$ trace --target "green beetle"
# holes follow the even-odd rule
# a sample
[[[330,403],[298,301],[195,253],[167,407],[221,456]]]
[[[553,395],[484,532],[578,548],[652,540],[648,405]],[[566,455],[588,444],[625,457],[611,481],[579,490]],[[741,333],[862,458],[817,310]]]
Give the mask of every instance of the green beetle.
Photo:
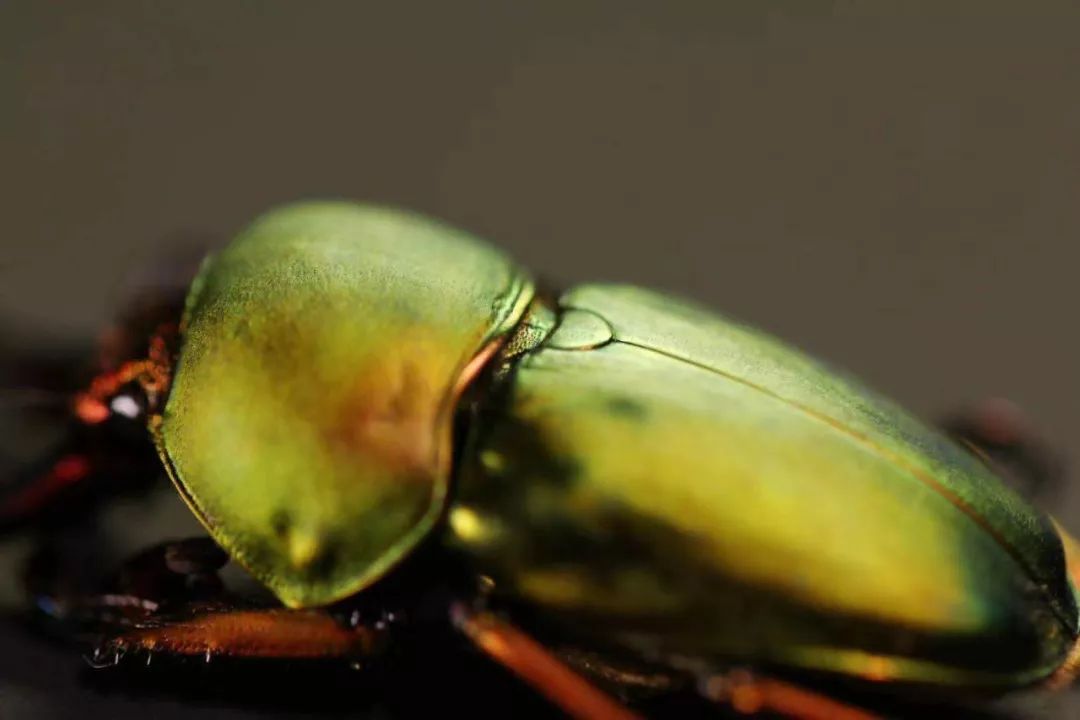
[[[590,718],[625,712],[596,687],[630,697],[634,686],[673,686],[680,677],[719,703],[804,717],[863,716],[790,683],[732,672],[805,673],[874,686],[931,687],[943,694],[1065,684],[1077,670],[1078,608],[1065,551],[1072,542],[1046,517],[1012,492],[985,461],[879,396],[761,332],[674,298],[634,287],[590,284],[547,298],[510,258],[469,235],[409,213],[346,202],[318,202],[275,209],[206,261],[189,291],[174,346],[98,381],[77,405],[88,423],[115,412],[118,388],[136,381],[149,393],[149,425],[158,454],[180,493],[219,546],[293,610],[270,610],[285,626],[315,609],[347,603],[402,568],[423,545],[455,557],[476,580],[476,597],[457,599],[452,613],[469,638],[569,711]],[[188,619],[168,632],[126,630],[111,641],[114,648],[224,653],[259,644],[254,625],[222,631]],[[554,628],[559,647],[542,647],[508,622],[522,616],[526,628]],[[311,644],[338,637],[335,630],[312,630]],[[332,651],[343,655],[371,649],[346,642]],[[286,654],[306,656],[298,639]]]

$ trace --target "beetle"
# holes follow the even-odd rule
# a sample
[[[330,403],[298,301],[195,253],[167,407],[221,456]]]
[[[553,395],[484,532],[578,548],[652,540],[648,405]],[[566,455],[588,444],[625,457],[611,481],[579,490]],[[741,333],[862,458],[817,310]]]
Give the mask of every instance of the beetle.
[[[1004,450],[1024,459],[1024,444],[978,423],[954,426],[953,438],[918,421],[895,404],[768,335],[685,301],[636,287],[588,284],[559,294],[545,292],[505,254],[465,233],[411,213],[349,202],[307,202],[270,211],[205,262],[181,302],[154,305],[114,336],[97,377],[73,398],[74,420],[68,444],[33,481],[7,489],[0,514],[9,524],[36,516],[66,492],[148,473],[158,461],[211,538],[156,546],[129,565],[124,591],[75,600],[41,589],[50,613],[87,618],[106,633],[93,655],[100,664],[153,654],[369,660],[394,643],[397,615],[438,618],[565,711],[583,718],[633,717],[633,700],[676,690],[694,693],[731,710],[810,718],[871,718],[871,713],[801,683],[806,676],[856,691],[929,692],[945,698],[1069,684],[1080,666],[1075,543],[1061,528],[1008,487],[986,454]],[[223,594],[215,572],[230,557],[273,593],[277,604],[246,604]]]

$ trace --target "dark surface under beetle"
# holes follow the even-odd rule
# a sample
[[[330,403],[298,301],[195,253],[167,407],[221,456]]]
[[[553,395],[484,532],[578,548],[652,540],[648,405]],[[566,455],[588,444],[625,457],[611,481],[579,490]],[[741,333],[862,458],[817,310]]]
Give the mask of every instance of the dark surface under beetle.
[[[7,718],[69,718],[72,707],[80,707],[80,718],[181,718],[200,717],[236,720],[259,717],[292,718],[403,718],[439,715],[555,718],[561,715],[506,671],[481,657],[446,625],[420,622],[399,637],[400,643],[383,659],[361,668],[327,660],[306,662],[131,656],[121,658],[115,665],[110,657],[98,658],[99,669],[92,668],[89,647],[76,645],[39,615],[15,612],[0,618],[0,678],[0,696]],[[816,685],[891,717],[955,718],[973,720],[1015,720],[1032,717],[1053,717],[1068,701],[1068,697],[1022,696],[1003,702],[970,705],[940,704],[931,696],[896,700],[850,693],[846,688]],[[720,713],[685,693],[657,698],[639,704],[637,708],[648,716],[697,718],[742,717],[733,713]],[[184,525],[174,506],[170,490],[145,504],[165,524]],[[140,512],[133,506],[110,514],[121,520],[127,512]]]

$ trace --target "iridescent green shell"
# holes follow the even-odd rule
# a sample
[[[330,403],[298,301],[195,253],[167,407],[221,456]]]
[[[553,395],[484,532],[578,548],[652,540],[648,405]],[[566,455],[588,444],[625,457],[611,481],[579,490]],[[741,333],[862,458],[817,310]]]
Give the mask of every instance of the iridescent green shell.
[[[168,401],[156,430],[160,450],[178,488],[218,542],[290,606],[325,604],[359,591],[403,558],[431,529],[445,504],[450,474],[451,421],[467,366],[494,340],[514,327],[532,296],[531,283],[504,255],[464,234],[415,215],[347,203],[308,203],[285,208],[262,217],[205,266],[190,292],[183,331],[183,345]]]
[[[766,335],[676,300],[634,288],[586,286],[566,294],[555,309],[534,301],[530,280],[506,257],[462,233],[413,215],[346,203],[312,203],[281,209],[262,218],[204,267],[189,296],[180,355],[166,408],[153,425],[159,449],[178,488],[220,544],[290,606],[328,604],[367,587],[436,531],[493,582],[496,593],[526,604],[583,643],[710,663],[743,662],[821,670],[871,679],[998,687],[1035,683],[1058,670],[1078,641],[1077,602],[1058,533],[1048,519],[1007,489],[981,461],[885,400]],[[451,458],[454,417],[471,418],[457,458]],[[505,339],[497,373],[477,374]],[[479,378],[468,403],[461,403],[464,387]]]
[[[1020,685],[1045,678],[1061,665],[1077,638],[1077,607],[1058,535],[1048,520],[1007,489],[982,462],[891,404],[764,334],[658,294],[632,288],[593,286],[574,290],[561,299],[562,322],[544,343],[509,367],[503,389],[474,424],[449,522],[451,539],[502,592],[586,638],[620,643],[647,655],[772,664],[889,680],[975,686]]]

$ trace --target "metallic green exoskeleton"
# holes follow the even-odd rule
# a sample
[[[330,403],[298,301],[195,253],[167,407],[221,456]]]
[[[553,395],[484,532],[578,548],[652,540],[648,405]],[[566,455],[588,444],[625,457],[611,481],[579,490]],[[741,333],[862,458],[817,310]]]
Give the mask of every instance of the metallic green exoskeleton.
[[[159,446],[180,488],[221,545],[291,606],[324,604],[360,590],[391,567],[431,531],[446,502],[450,473],[451,425],[463,370],[490,342],[511,332],[531,298],[531,283],[504,256],[444,226],[386,210],[320,203],[267,215],[206,265],[189,294],[182,352],[160,428]]]
[[[270,212],[206,264],[188,296],[181,349],[167,404],[154,425],[158,446],[175,483],[217,541],[291,607],[329,604],[364,589],[434,534],[493,582],[493,591],[576,633],[644,655],[810,669],[862,678],[969,687],[1022,687],[1064,673],[1078,636],[1077,601],[1058,529],[1010,490],[979,459],[868,390],[765,334],[679,300],[633,287],[596,285],[573,288],[554,301],[537,297],[528,276],[501,253],[455,230],[413,215],[349,203],[310,203]]]

